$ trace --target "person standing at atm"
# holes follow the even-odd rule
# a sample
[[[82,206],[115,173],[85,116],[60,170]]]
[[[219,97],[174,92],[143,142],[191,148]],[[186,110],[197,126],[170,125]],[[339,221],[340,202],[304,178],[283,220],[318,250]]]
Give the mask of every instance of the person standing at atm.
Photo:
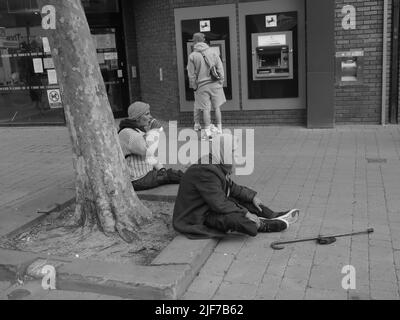
[[[212,135],[215,127],[211,123],[211,108],[215,111],[217,127],[216,132],[222,135],[222,116],[220,107],[227,101],[223,90],[224,76],[224,71],[221,59],[205,42],[205,35],[202,33],[196,33],[193,35],[194,51],[189,55],[187,68],[190,86],[194,91],[195,100],[194,105],[194,130],[201,131],[200,119],[201,121],[201,112],[203,112],[204,132],[202,139],[212,139]],[[219,76],[219,80],[215,81],[209,71],[214,66]]]

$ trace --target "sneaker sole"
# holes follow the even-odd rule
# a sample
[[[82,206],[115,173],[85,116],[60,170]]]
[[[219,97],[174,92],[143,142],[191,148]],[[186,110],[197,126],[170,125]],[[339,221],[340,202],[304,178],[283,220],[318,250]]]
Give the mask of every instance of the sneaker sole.
[[[297,222],[299,217],[300,212],[299,211],[298,209],[292,209],[286,214],[277,218],[271,219],[272,220],[279,220],[284,221],[289,225],[290,225]]]

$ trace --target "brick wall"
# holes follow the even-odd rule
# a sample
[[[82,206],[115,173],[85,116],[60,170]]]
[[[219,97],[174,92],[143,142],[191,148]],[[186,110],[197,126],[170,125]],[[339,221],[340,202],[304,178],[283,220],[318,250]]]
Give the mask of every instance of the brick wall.
[[[178,104],[179,98],[175,44],[175,32],[173,11],[170,5],[170,1],[150,0],[138,0],[134,2],[134,15],[136,23],[136,28],[138,55],[138,71],[140,74],[140,80],[142,99],[152,106],[152,113],[157,117],[164,120],[172,120],[178,118]],[[163,81],[160,81],[160,68],[162,69],[163,77]]]
[[[383,25],[383,1],[336,0],[335,29],[335,41],[336,51],[347,51],[351,49],[360,50],[364,50],[364,77],[362,83],[357,85],[335,86],[336,124],[357,123],[368,123],[377,124],[381,123],[382,71]],[[346,5],[353,5],[356,9],[356,30],[343,30],[341,23],[343,15],[340,10]],[[389,35],[388,52],[388,59],[390,52],[390,37]],[[387,32],[390,36],[390,25]],[[386,115],[389,113],[386,107]],[[388,73],[387,81],[390,78]]]

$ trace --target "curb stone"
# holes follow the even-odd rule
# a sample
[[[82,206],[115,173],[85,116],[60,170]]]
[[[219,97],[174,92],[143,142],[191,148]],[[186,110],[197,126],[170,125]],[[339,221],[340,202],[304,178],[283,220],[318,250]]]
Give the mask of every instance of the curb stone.
[[[189,240],[179,234],[153,261],[149,266],[145,266],[79,259],[62,258],[18,251],[0,249],[0,281],[9,281],[39,279],[43,276],[37,270],[37,265],[53,265],[56,270],[56,286],[58,290],[85,292],[90,292],[131,299],[144,300],[177,300],[181,298],[216,246],[218,241],[213,239],[201,240]],[[24,232],[45,218],[49,214],[63,209],[73,203],[73,198],[63,204],[57,204],[44,214],[8,234],[10,236]],[[168,195],[138,194],[139,199],[151,201],[174,201],[176,197]]]

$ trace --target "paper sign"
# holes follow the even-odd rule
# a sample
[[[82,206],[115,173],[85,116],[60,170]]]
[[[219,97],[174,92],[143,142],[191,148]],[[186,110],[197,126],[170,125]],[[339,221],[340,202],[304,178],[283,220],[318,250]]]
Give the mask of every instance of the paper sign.
[[[118,70],[117,72],[118,78],[123,78],[123,71],[122,70]]]
[[[45,53],[51,53],[51,50],[48,38],[47,37],[43,37],[42,39],[43,45],[44,54]]]
[[[201,21],[200,22],[200,32],[209,32],[211,31],[211,27],[210,20],[203,20]]]
[[[97,53],[97,59],[99,64],[103,64],[105,61],[104,57],[104,53]]]
[[[42,59],[40,58],[34,58],[33,60],[34,72],[37,73],[43,73],[43,66]]]
[[[52,69],[48,70],[47,71],[48,76],[49,84],[57,84],[57,77],[56,70]]]
[[[267,29],[269,27],[277,27],[277,15],[269,15],[267,16],[266,17],[266,25]]]
[[[61,99],[60,90],[58,89],[54,89],[50,90],[47,90],[48,99],[50,107],[50,108],[54,109],[58,108],[62,108],[62,103]]]
[[[259,36],[258,39],[258,46],[269,46],[282,45],[286,45],[286,38],[285,34],[279,34],[275,35],[271,35]]]
[[[107,60],[118,60],[118,53],[116,52],[107,52],[105,53],[104,54],[104,59]]]
[[[47,69],[54,69],[54,62],[52,58],[44,58],[43,60],[44,68]]]
[[[97,49],[112,49],[116,48],[116,45],[115,34],[97,34],[96,36],[95,34],[96,41],[96,45]]]

